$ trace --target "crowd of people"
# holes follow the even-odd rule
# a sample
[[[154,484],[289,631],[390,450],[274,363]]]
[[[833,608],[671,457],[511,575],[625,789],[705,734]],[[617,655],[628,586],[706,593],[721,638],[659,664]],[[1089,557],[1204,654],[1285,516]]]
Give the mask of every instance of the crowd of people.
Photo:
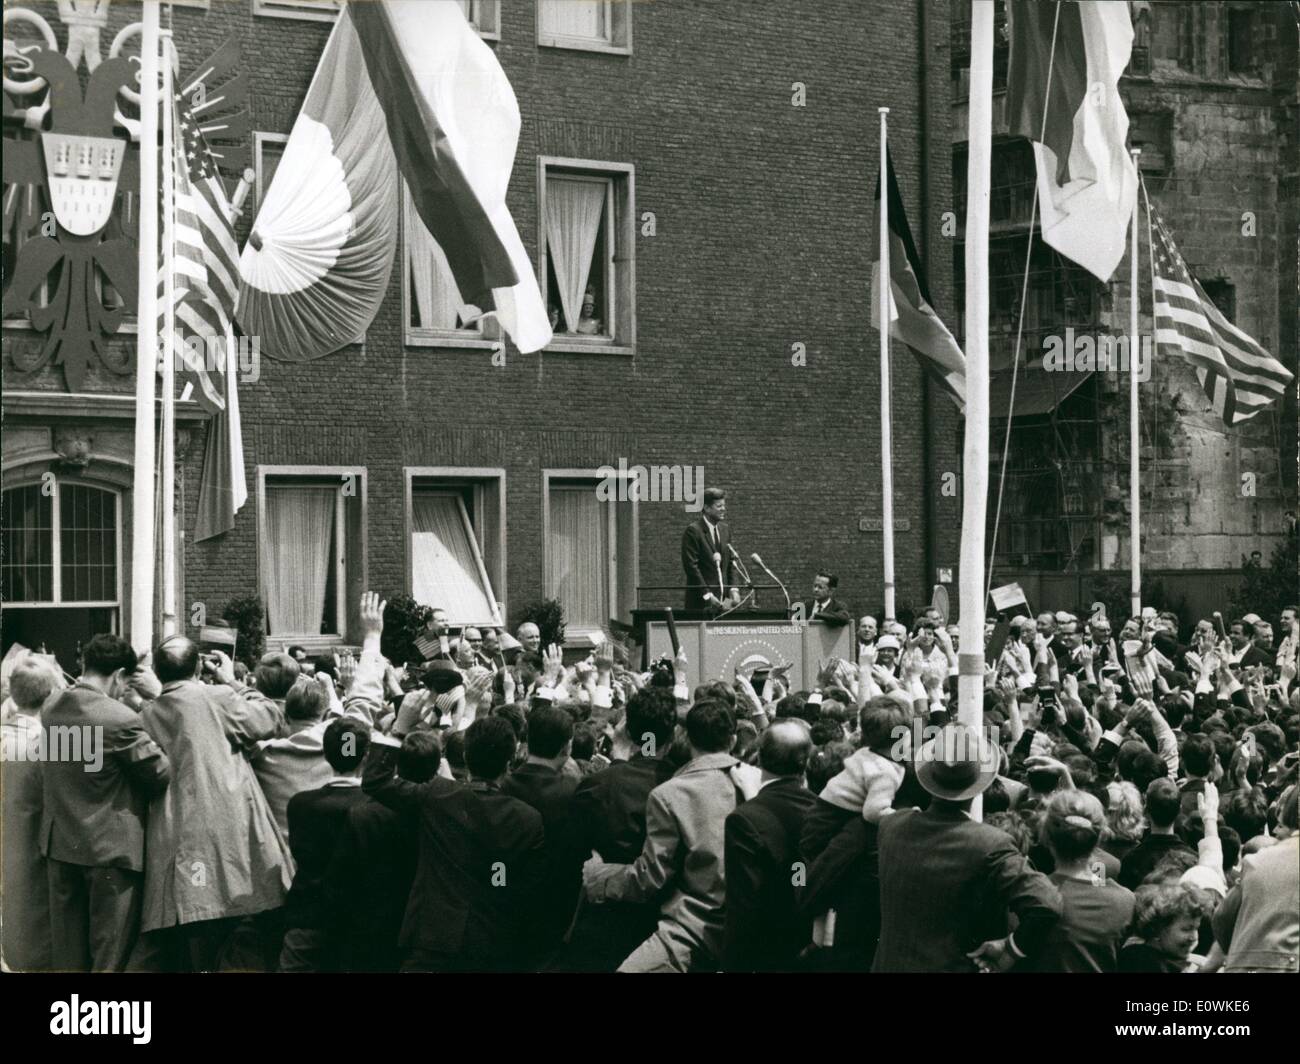
[[[5,966],[16,970],[270,971],[1135,971],[1157,973],[1300,970],[1300,826],[1298,822],[1300,718],[1295,607],[1272,623],[1257,616],[1189,623],[1152,610],[1113,629],[1105,616],[1058,612],[988,624],[982,712],[958,714],[956,632],[935,609],[908,625],[861,617],[856,661],[823,661],[812,690],[788,690],[782,673],[714,678],[687,689],[685,653],[639,668],[613,643],[575,661],[528,623],[514,634],[449,628],[439,612],[411,662],[388,662],[381,653],[385,603],[364,594],[360,656],[269,652],[250,670],[180,634],[163,640],[143,662],[123,638],[100,634],[87,643],[74,681],[38,653],[12,661],[4,693],[3,944]]]

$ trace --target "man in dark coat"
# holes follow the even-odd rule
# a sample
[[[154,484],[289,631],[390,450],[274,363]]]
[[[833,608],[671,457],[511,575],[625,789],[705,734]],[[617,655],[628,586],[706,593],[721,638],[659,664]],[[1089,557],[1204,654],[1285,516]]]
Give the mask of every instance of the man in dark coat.
[[[688,525],[682,536],[682,561],[686,586],[685,607],[689,612],[720,607],[729,594],[733,600],[738,600],[738,589],[732,587],[733,567],[729,528],[725,522],[726,496],[722,489],[710,488],[703,492],[703,511],[700,519]]]

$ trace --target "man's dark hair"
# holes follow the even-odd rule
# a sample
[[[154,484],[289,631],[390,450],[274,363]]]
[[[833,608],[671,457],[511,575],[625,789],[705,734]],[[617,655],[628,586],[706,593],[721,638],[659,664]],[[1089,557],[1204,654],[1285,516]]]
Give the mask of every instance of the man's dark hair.
[[[1193,734],[1187,738],[1183,746],[1182,753],[1183,765],[1186,773],[1200,777],[1209,777],[1216,755],[1215,744],[1208,736],[1201,734]]]
[[[305,648],[300,645],[291,645],[286,648],[285,653],[289,656],[297,660],[297,655],[302,654],[305,658],[307,655]]]
[[[806,769],[807,786],[813,794],[820,794],[830,779],[843,770],[845,759],[853,754],[853,747],[847,742],[836,742],[815,750],[809,758]]]
[[[508,722],[514,733],[517,742],[524,742],[528,736],[527,719],[523,705],[519,703],[506,703],[499,706],[492,707],[489,715],[494,718],[503,719]]]
[[[581,762],[590,760],[596,752],[597,740],[595,733],[590,724],[584,723],[575,724],[571,754],[575,761]]]
[[[1240,839],[1247,841],[1266,832],[1268,820],[1268,811],[1267,804],[1261,795],[1251,790],[1236,790],[1228,795],[1222,809],[1223,824],[1237,832]]]
[[[514,730],[509,721],[499,716],[491,716],[476,719],[465,732],[465,762],[472,776],[482,780],[495,780],[504,774],[515,754],[517,742]]]
[[[285,697],[284,707],[285,717],[293,721],[310,721],[323,719],[330,706],[329,696],[319,684],[309,679],[303,679],[293,686]]]
[[[123,668],[128,675],[136,671],[139,663],[137,655],[126,640],[118,636],[110,634],[97,634],[84,646],[82,653],[83,671],[100,676],[109,676]]]
[[[335,660],[332,654],[321,654],[312,659],[315,673],[323,673],[329,676],[333,679],[338,679],[337,674]]]
[[[165,683],[192,679],[199,668],[199,649],[196,643],[183,636],[175,636],[165,640],[155,650],[153,656],[153,669],[159,681]]]
[[[437,775],[442,756],[438,738],[434,732],[427,730],[418,730],[408,733],[402,740],[402,745],[397,756],[396,766],[398,776],[405,780],[415,783],[423,783],[432,779]],[[448,746],[451,746],[450,738],[464,734],[458,732],[448,737]]]
[[[822,716],[811,728],[811,740],[814,745],[820,747],[832,742],[840,741],[845,738],[844,726],[839,720],[828,716]],[[783,718],[787,720],[794,720],[799,718]]]
[[[1151,782],[1145,792],[1145,809],[1153,825],[1160,828],[1166,828],[1172,826],[1177,818],[1180,810],[1180,795],[1176,783],[1165,777]]]
[[[693,693],[692,701],[697,702],[709,699],[718,699],[724,701],[734,710],[736,701],[736,695],[734,689],[723,680],[718,679],[698,684]]]
[[[829,589],[833,590],[838,587],[838,577],[827,569],[819,569],[815,577],[826,578]]]
[[[371,729],[364,721],[353,718],[342,717],[334,720],[327,726],[322,740],[325,760],[338,773],[350,773],[363,762],[370,743]]]
[[[775,722],[764,732],[759,741],[758,758],[760,767],[773,775],[787,777],[798,777],[804,774],[813,749],[813,744],[806,725],[791,720]]]
[[[707,507],[718,501],[726,498],[726,494],[725,490],[717,488],[706,488],[703,493],[703,506]]]
[[[775,712],[775,719],[790,717],[802,719],[811,725],[820,718],[820,705],[816,703],[809,705],[807,695],[801,692],[793,692],[783,697],[776,703]]]
[[[1235,627],[1241,627],[1244,634],[1248,634],[1252,631],[1252,626],[1242,619],[1234,619],[1229,622],[1228,627],[1229,633]]]
[[[736,730],[735,716],[723,701],[710,699],[694,704],[688,713],[685,721],[688,738],[693,748],[702,753],[728,752],[731,748]]]
[[[544,704],[531,710],[527,717],[528,754],[548,759],[558,757],[574,736],[574,720],[570,713],[561,708]]]
[[[1133,783],[1143,794],[1152,782],[1167,776],[1168,768],[1162,758],[1142,743],[1135,741],[1127,742],[1121,747],[1116,759],[1117,769],[1121,778]]]
[[[647,734],[653,737],[655,754],[666,751],[674,736],[676,721],[676,703],[671,691],[663,688],[644,688],[635,692],[627,704],[625,729],[632,742],[638,746],[644,745]]]
[[[287,696],[300,674],[299,664],[291,655],[273,652],[263,655],[254,673],[257,690],[270,699],[281,699]]]

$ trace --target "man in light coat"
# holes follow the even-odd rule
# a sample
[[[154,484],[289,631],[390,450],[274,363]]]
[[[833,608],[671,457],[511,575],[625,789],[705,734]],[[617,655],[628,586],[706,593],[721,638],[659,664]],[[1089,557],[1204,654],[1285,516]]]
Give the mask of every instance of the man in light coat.
[[[761,784],[760,770],[741,763],[730,753],[736,733],[735,717],[726,702],[708,699],[693,705],[685,720],[692,758],[670,779],[652,790],[646,806],[647,837],[641,855],[630,865],[589,864],[584,875],[587,898],[594,902],[646,902],[662,897],[659,922],[655,932],[623,961],[619,972],[684,972],[715,967],[721,954],[725,896],[725,821],[739,803],[756,794]]]
[[[219,651],[202,658],[196,644],[181,635],[166,639],[154,652],[154,669],[163,686],[161,696],[144,708],[141,715],[146,731],[170,757],[174,785],[151,803],[148,820],[142,937],[131,967],[154,970],[215,970],[236,918],[279,908],[292,881],[292,858],[246,756],[258,743],[276,734],[283,724],[282,712],[271,699],[236,681],[231,660]],[[216,683],[200,682],[201,672],[208,672]]]

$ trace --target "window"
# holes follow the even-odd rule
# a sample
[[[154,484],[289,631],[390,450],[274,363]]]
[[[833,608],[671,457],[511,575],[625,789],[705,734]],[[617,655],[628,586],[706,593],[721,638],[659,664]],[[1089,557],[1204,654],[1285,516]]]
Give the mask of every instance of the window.
[[[504,600],[505,571],[504,470],[496,469],[419,468],[406,470],[407,493],[408,588],[416,602],[445,609],[452,625],[503,625],[500,603]]]
[[[483,39],[500,40],[500,0],[458,0],[458,1],[468,20]]]
[[[262,206],[284,152],[289,135],[273,133],[255,132],[254,137],[255,191],[258,209]]]
[[[404,282],[403,286],[405,343],[414,346],[447,346],[463,348],[492,348],[501,331],[495,318],[479,319],[480,308],[461,304],[459,293],[444,253],[420,219],[408,188],[403,184]]]
[[[1255,49],[1255,11],[1245,8],[1230,8],[1226,14],[1225,34],[1226,38],[1224,52],[1226,60],[1227,71],[1232,74],[1254,75],[1259,71]]]
[[[327,643],[341,641],[357,627],[355,613],[364,584],[364,470],[329,467],[259,467],[259,537],[260,587],[266,610],[267,635],[281,641],[317,639]]]
[[[632,165],[545,158],[540,159],[539,280],[556,338],[547,350],[631,353],[634,347],[634,173]]]
[[[1222,278],[1216,278],[1199,282],[1205,293],[1229,322],[1235,323],[1235,288],[1232,283]],[[1196,270],[1192,269],[1193,275],[1196,276]]]
[[[3,559],[1,566],[4,605],[39,604],[116,606],[118,602],[119,540],[118,497],[115,492],[77,483],[55,481],[48,482],[53,491],[47,495],[44,482],[10,489],[3,492]]]
[[[631,0],[537,0],[538,44],[542,46],[600,51],[618,54],[631,54]]]
[[[637,525],[637,503],[626,490],[614,493],[598,490],[602,483],[594,472],[579,470],[544,471],[544,594],[562,603],[566,622],[566,643],[574,646],[590,642],[597,631],[610,635],[611,622],[630,623],[638,576]]]
[[[340,0],[253,0],[253,11],[255,15],[323,21],[333,21],[341,7]]]

